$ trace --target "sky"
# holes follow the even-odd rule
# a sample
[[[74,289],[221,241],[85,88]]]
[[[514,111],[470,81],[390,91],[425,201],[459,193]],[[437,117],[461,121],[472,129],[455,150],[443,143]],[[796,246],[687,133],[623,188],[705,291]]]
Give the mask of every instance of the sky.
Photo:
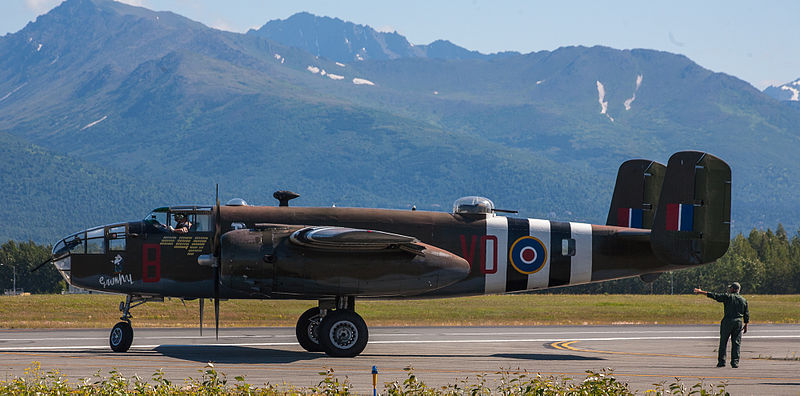
[[[520,0],[406,0],[400,1],[352,0],[125,0],[123,2],[159,11],[171,11],[218,29],[240,32],[259,27],[272,19],[285,19],[295,13],[305,11],[370,26],[381,31],[397,31],[414,44],[427,44],[438,39],[445,39],[465,48],[486,53],[505,51],[533,52],[574,45],[601,45],[619,49],[645,48],[666,51],[685,55],[703,67],[735,76],[759,89],[800,79],[800,38],[797,21],[800,16],[800,0],[744,1],[740,0],[600,1],[552,0],[548,1]],[[62,0],[0,0],[0,35],[15,32],[59,4]]]

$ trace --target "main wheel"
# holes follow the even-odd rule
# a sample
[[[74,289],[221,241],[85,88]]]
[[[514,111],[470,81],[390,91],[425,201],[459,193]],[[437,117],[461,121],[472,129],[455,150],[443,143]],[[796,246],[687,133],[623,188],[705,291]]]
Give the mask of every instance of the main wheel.
[[[296,327],[296,336],[299,343],[304,349],[310,352],[321,352],[323,350],[319,342],[319,329],[321,318],[319,307],[307,309],[298,319]]]
[[[115,352],[126,352],[131,346],[133,339],[133,330],[129,322],[119,322],[111,330],[109,341],[111,349]]]
[[[363,319],[358,314],[353,311],[347,310],[337,310],[328,313],[322,320],[319,329],[319,342],[326,354],[333,357],[352,357],[356,356],[362,352],[366,346],[368,341],[368,333],[367,326]]]

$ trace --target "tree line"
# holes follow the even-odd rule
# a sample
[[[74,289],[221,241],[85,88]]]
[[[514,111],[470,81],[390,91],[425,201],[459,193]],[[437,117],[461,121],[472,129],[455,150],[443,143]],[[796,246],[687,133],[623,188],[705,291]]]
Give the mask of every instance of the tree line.
[[[741,284],[743,294],[800,294],[800,231],[790,237],[780,223],[775,231],[752,229],[748,235],[739,234],[733,238],[726,254],[714,263],[683,270],[664,273],[651,283],[644,282],[638,277],[600,283],[546,290],[545,293],[582,293],[637,294],[688,294],[696,287],[718,292],[727,291],[727,285],[735,281]]]
[[[603,293],[616,294],[690,294],[695,286],[714,291],[724,291],[731,282],[738,281],[742,286],[742,294],[800,294],[800,230],[790,237],[780,223],[775,231],[753,229],[746,237],[741,233],[732,239],[728,252],[715,263],[664,274],[651,283],[644,282],[638,277],[600,283],[545,290],[544,293],[564,293],[587,294]],[[33,274],[31,270],[49,258],[51,247],[30,242],[7,241],[0,250],[0,288],[11,289],[15,270],[17,288],[32,293],[59,293],[66,289],[66,284],[52,264],[45,265]]]

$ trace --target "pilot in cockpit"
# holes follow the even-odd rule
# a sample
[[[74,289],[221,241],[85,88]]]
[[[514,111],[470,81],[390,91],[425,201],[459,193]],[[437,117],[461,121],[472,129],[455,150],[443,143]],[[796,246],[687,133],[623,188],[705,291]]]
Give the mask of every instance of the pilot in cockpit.
[[[173,215],[176,222],[176,226],[169,226],[169,230],[176,233],[182,233],[180,234],[188,233],[192,225],[185,214],[181,213],[177,213]]]

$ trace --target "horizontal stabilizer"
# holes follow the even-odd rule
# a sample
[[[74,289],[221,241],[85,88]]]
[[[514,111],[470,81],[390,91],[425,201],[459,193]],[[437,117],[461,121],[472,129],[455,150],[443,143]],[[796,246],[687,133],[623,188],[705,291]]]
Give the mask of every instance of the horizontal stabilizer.
[[[688,151],[676,153],[669,159],[651,233],[651,245],[656,255],[662,260],[675,265],[694,265],[715,261],[727,251],[730,239],[731,190],[731,170],[727,163],[712,155],[703,152]]]
[[[648,229],[652,228],[655,212],[657,207],[666,168],[663,164],[650,160],[636,159],[624,162],[619,168],[611,204],[606,223],[608,225],[633,228]]]

